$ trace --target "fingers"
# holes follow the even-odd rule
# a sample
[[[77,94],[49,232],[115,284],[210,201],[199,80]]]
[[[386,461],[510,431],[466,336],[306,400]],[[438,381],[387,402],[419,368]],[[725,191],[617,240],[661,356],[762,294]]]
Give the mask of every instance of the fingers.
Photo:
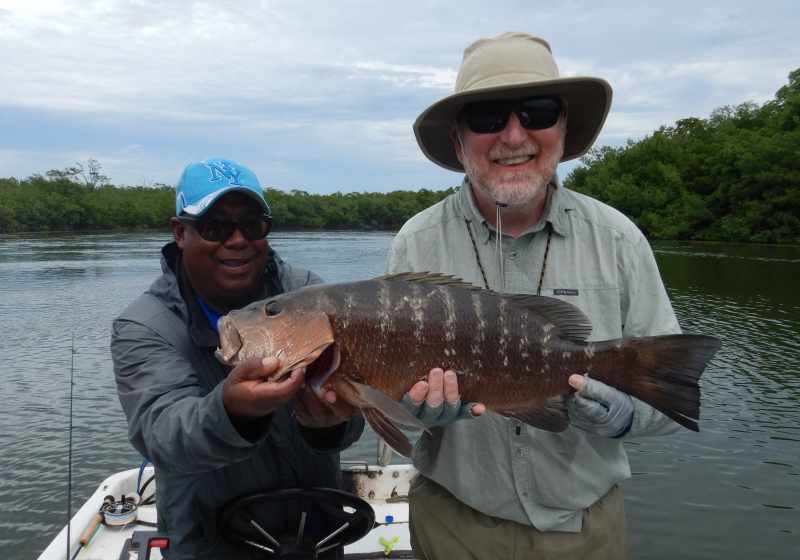
[[[306,368],[298,368],[291,371],[290,376],[280,381],[262,383],[256,387],[256,391],[263,389],[276,397],[290,397],[302,387],[305,381]]]
[[[582,396],[579,394],[573,397],[571,405],[573,414],[582,416],[595,422],[599,422],[604,420],[608,414],[608,409],[600,403],[596,401]]]
[[[451,370],[444,371],[440,368],[433,368],[428,375],[428,383],[429,387],[427,396],[425,398],[426,403],[429,407],[434,408],[438,407],[445,401],[450,404],[454,404],[458,402],[460,397],[459,393],[457,376],[455,372]]]
[[[429,371],[428,378],[429,390],[426,398],[425,399],[427,405],[432,408],[438,408],[444,401],[444,380],[443,382],[444,373],[441,368],[435,368]]]
[[[487,407],[482,403],[462,403],[459,390],[457,373],[452,370],[445,371],[441,368],[432,368],[429,373],[426,380],[416,383],[403,397],[402,401],[411,412],[429,426],[445,425],[462,418],[477,417],[485,413]]]
[[[419,381],[409,390],[407,394],[410,399],[415,406],[420,406],[425,400],[428,394],[429,389],[429,385],[427,381]]]
[[[482,403],[475,403],[471,405],[470,411],[473,416],[479,416],[483,414],[486,410],[486,406]]]
[[[343,400],[339,400],[334,404],[329,403],[326,398],[320,399],[312,390],[304,390],[299,393],[295,402],[294,407],[295,416],[300,424],[309,427],[330,427],[341,423],[349,419],[355,412],[354,408]]]
[[[305,368],[299,368],[291,371],[288,377],[280,381],[270,381],[269,377],[276,372],[280,367],[273,362],[265,363],[259,360],[252,361],[248,360],[236,366],[224,383],[223,390],[223,402],[226,409],[231,416],[252,417],[259,417],[267,415],[290,400],[303,385],[305,378]]]
[[[271,357],[267,358],[251,358],[243,361],[233,368],[229,375],[234,381],[249,381],[264,380],[276,374],[281,369],[281,362],[276,358]]]
[[[447,370],[443,376],[443,390],[444,400],[450,404],[454,404],[458,401],[460,396],[459,394],[457,377],[455,372],[451,370]]]
[[[616,396],[617,390],[602,382],[587,376],[578,376],[572,375],[570,380],[574,377],[580,377],[580,382],[576,384],[581,386],[578,392],[580,396],[597,401],[607,406]],[[574,387],[571,382],[569,383]]]

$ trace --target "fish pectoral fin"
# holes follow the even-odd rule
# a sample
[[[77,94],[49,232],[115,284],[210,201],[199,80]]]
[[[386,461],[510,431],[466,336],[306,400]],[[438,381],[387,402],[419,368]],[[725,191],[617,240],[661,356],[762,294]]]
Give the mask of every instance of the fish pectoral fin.
[[[375,408],[368,408],[362,410],[364,417],[373,430],[397,453],[409,458],[411,457],[413,447],[408,439],[382,412]]]
[[[568,427],[569,421],[565,402],[561,396],[557,396],[547,400],[541,405],[532,406],[527,408],[521,408],[505,409],[501,410],[495,409],[494,412],[504,416],[510,417],[537,428],[553,432],[559,432],[563,431]]]
[[[356,382],[351,383],[355,389],[360,399],[371,407],[380,411],[392,424],[408,430],[428,430],[422,421],[408,411],[399,401],[395,401],[384,393],[370,386]]]

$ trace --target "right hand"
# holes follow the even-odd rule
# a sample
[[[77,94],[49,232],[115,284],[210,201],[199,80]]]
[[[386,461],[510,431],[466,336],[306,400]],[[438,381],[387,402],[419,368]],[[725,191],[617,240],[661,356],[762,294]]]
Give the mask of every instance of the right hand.
[[[402,402],[408,410],[429,427],[446,425],[463,418],[475,418],[484,413],[486,409],[485,405],[481,403],[461,403],[456,372],[450,370],[444,371],[440,368],[434,368],[428,374],[427,379],[417,383],[404,395]]]
[[[269,377],[274,375],[280,370],[281,364],[277,358],[269,358],[254,358],[243,361],[233,368],[224,382],[223,389],[223,402],[226,410],[230,416],[244,418],[257,418],[267,416],[275,410],[290,401],[303,385],[305,378],[305,368],[294,369],[289,376],[279,381],[269,381]]]

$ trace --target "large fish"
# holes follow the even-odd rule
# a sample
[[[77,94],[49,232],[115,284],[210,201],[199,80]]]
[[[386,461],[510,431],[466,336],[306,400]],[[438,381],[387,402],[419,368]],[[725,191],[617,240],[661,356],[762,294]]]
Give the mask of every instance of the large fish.
[[[583,313],[571,304],[544,296],[498,294],[440,274],[406,273],[359,282],[317,285],[257,302],[223,317],[219,325],[220,345],[216,356],[230,366],[250,357],[279,356],[284,365],[277,377],[300,365],[307,367],[306,380],[319,392],[332,388],[342,398],[360,409],[373,429],[398,452],[409,457],[412,446],[399,428],[425,429],[398,401],[432,367],[456,370],[462,400],[485,403],[488,409],[545,430],[563,431],[569,423],[562,396],[572,391],[567,381],[570,374],[585,373],[649,404],[682,425],[697,432],[700,403],[698,378],[721,343],[713,337],[696,335],[672,335],[587,342],[592,326]]]

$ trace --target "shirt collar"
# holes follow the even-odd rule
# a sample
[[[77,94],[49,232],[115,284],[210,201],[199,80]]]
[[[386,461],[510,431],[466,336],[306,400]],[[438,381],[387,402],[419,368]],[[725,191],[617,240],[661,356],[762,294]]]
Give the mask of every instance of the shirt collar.
[[[542,219],[522,234],[534,233],[542,230],[548,221],[551,225],[554,232],[564,237],[569,236],[571,229],[569,223],[568,213],[573,209],[570,199],[564,194],[564,188],[560,186],[557,175],[549,187],[548,198]],[[479,211],[475,202],[469,177],[465,176],[459,191],[464,217],[474,225],[480,239],[483,243],[487,243],[494,228]]]

